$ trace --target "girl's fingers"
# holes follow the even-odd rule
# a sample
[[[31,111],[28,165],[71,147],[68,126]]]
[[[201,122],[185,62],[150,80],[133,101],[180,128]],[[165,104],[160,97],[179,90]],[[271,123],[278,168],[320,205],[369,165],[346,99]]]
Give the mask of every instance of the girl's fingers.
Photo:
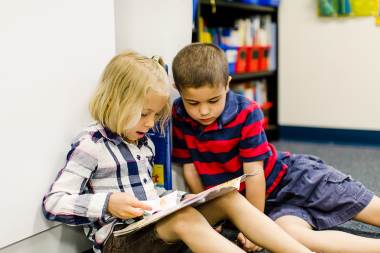
[[[145,210],[152,210],[152,207],[149,205],[143,202],[137,200],[137,202],[131,206],[134,206],[132,207],[139,208]]]
[[[141,216],[144,214],[144,210],[143,210],[140,208],[128,207],[130,208],[127,208],[126,212],[128,217],[125,218],[132,218],[136,217]]]
[[[130,198],[128,204],[133,207],[135,208],[139,208],[145,210],[152,210],[152,207],[145,203],[135,198]]]

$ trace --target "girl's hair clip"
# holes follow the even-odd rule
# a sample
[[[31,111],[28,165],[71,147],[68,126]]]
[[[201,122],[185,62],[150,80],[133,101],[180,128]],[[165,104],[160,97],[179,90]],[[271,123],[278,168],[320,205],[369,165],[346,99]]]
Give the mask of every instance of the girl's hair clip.
[[[168,65],[164,63],[163,59],[161,59],[163,58],[157,55],[153,55],[151,59],[156,62],[164,68],[167,74],[168,74]]]
[[[152,59],[158,63],[160,64],[160,61],[161,57],[157,55],[153,55],[155,56],[152,56]]]

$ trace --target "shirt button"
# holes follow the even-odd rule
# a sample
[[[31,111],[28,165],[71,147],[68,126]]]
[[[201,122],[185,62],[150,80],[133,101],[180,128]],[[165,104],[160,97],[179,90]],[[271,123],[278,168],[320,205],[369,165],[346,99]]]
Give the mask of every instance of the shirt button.
[[[141,159],[140,155],[137,155],[136,157],[139,161]]]
[[[147,183],[147,179],[145,177],[144,180],[143,180],[145,184]]]

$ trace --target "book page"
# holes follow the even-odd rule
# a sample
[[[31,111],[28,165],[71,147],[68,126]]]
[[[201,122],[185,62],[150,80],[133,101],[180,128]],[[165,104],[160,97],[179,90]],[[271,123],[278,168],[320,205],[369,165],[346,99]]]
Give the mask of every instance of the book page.
[[[179,193],[178,191],[174,191],[160,198],[158,198],[153,200],[149,200],[141,201],[152,207],[152,210],[148,211],[145,211],[144,216],[148,216],[164,210],[167,210],[179,204]]]

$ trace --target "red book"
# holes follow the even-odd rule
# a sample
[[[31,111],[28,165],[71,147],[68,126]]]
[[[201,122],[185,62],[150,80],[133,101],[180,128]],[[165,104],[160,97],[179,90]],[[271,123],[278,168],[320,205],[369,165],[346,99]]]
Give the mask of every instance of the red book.
[[[259,71],[259,47],[257,46],[249,46],[247,52],[247,62],[246,71],[249,72],[255,72]]]
[[[269,56],[270,46],[260,46],[259,49],[259,62],[258,67],[259,71],[264,71],[268,70],[269,66]]]
[[[235,67],[235,72],[237,73],[241,73],[246,72],[247,53],[247,47],[239,47],[238,50],[237,55],[237,59]]]

